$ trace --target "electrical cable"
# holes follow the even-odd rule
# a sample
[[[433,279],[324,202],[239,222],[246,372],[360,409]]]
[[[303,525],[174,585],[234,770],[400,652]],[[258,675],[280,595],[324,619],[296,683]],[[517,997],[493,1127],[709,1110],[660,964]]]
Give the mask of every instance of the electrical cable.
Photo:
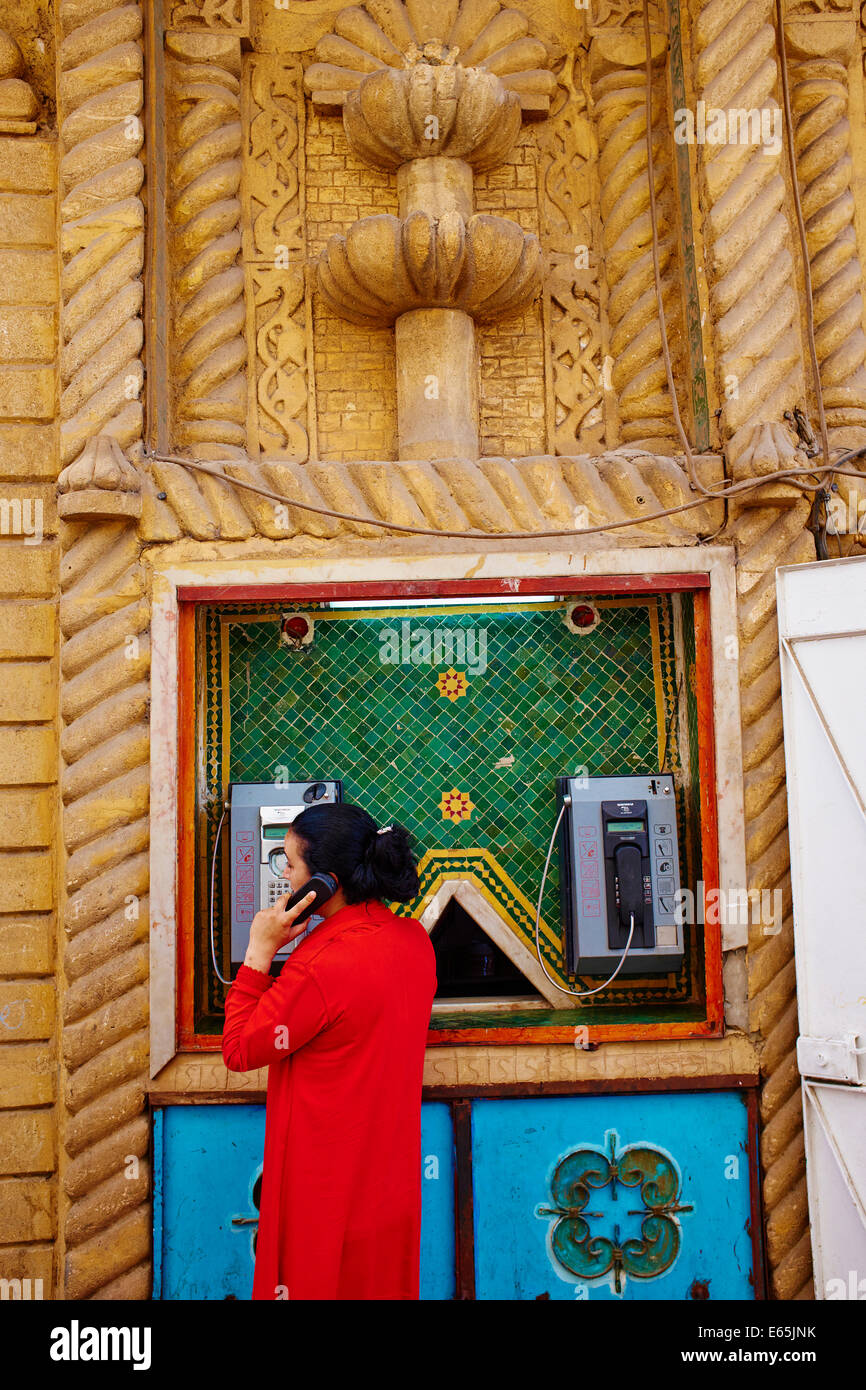
[[[573,997],[585,997],[596,994],[613,982],[622,969],[628,956],[634,932],[634,913],[630,914],[631,924],[627,942],[622,956],[616,969],[603,984],[592,990],[576,991],[566,988],[553,979],[546,968],[540,950],[539,937],[541,906],[545,884],[555,840],[564,812],[571,801],[571,797],[565,797],[552,833],[540,886],[535,919],[535,939],[536,953],[541,967],[548,980],[558,990]]]
[[[225,801],[215,837],[211,868],[210,887],[209,926],[211,957],[215,973],[222,984],[230,986],[233,982],[222,975],[217,964],[215,948],[214,931],[214,894],[216,859],[221,835],[222,827],[227,813],[230,808],[230,803]]]
[[[461,531],[441,530],[401,524],[385,519],[342,512],[305,502],[301,500],[226,474],[221,469],[210,467],[201,461],[156,452],[145,453],[145,459],[175,464],[204,473],[231,487],[237,487],[298,509],[327,517],[404,533],[443,538],[489,540],[533,540],[584,536],[609,532],[663,518],[706,504],[706,497],[701,497],[657,512],[589,528],[523,532],[487,532],[471,529]],[[813,466],[785,470],[732,484],[724,491],[709,494],[712,500],[723,500],[728,496],[751,490],[769,482],[793,478],[803,474],[812,475],[817,471]],[[840,465],[866,455],[866,445],[845,453],[831,465],[831,473],[864,481],[864,472],[857,470],[846,470]],[[804,482],[802,488],[816,492],[821,484],[809,489]]]

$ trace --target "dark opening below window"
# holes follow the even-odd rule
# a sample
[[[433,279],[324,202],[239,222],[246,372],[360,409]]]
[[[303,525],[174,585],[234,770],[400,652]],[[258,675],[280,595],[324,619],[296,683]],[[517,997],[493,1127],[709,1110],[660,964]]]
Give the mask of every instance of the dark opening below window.
[[[522,973],[453,897],[432,932],[431,939],[436,953],[438,985],[436,999],[535,994],[534,988]]]

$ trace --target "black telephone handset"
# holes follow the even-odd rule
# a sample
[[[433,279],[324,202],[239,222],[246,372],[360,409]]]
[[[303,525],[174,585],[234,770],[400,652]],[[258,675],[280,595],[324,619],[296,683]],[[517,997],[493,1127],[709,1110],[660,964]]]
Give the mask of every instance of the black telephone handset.
[[[620,925],[629,931],[633,915],[635,928],[642,927],[644,916],[644,894],[641,849],[636,845],[622,843],[617,845],[614,854],[615,869],[618,881]]]
[[[320,872],[313,875],[309,881],[291,895],[285,905],[284,910],[288,911],[306,897],[310,892],[315,891],[317,897],[294,920],[293,927],[303,922],[338,891],[339,885],[337,878],[329,873]]]

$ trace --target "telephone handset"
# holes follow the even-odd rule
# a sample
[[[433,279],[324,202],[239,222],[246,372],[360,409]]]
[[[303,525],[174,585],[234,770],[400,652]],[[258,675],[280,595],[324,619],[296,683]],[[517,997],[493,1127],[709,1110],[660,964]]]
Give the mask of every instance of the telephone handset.
[[[288,911],[299,903],[313,890],[316,894],[316,899],[295,918],[294,926],[308,919],[311,914],[316,913],[318,908],[333,897],[338,890],[339,884],[335,875],[322,872],[316,872],[309,881],[296,891],[292,893],[285,905],[283,910]]]

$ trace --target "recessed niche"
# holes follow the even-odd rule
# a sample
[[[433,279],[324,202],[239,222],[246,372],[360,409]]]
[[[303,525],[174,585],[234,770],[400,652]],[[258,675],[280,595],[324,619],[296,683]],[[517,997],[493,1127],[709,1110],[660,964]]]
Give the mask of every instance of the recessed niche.
[[[436,951],[438,988],[435,996],[437,1000],[454,999],[523,996],[540,997],[521,971],[456,899],[452,896],[431,932],[431,940]]]

